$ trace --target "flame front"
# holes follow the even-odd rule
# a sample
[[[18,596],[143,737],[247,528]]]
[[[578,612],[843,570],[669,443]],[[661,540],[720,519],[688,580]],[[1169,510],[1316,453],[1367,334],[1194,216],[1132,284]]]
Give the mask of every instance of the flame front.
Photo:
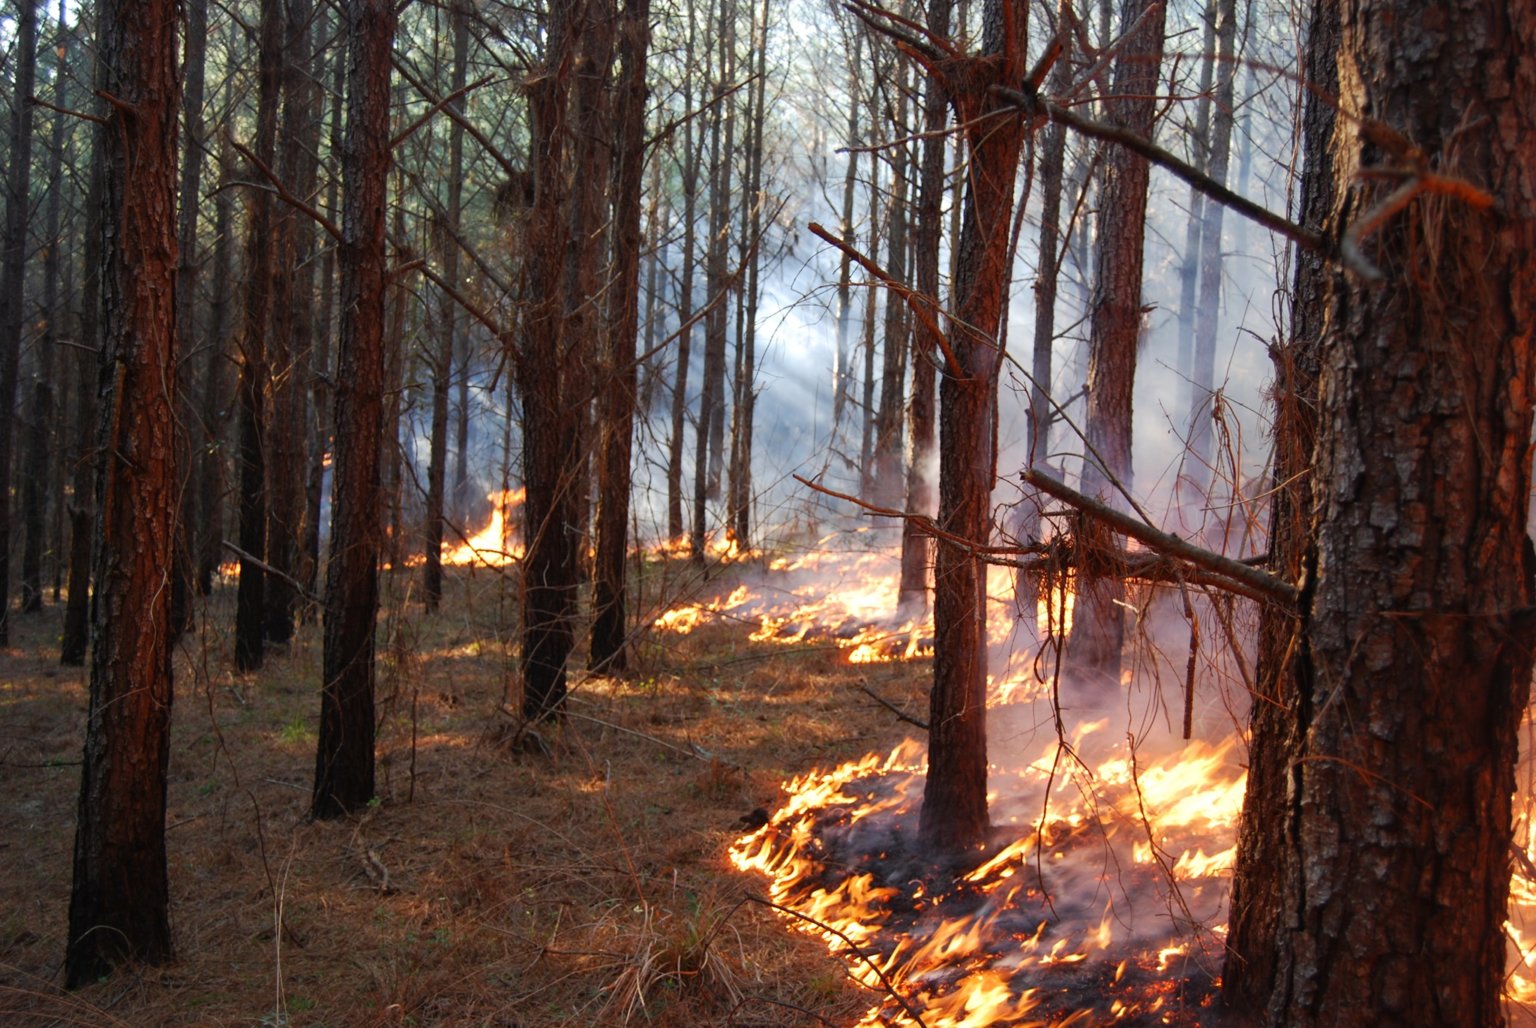
[[[492,491],[487,497],[492,503],[492,513],[487,523],[474,534],[456,544],[444,542],[441,549],[441,560],[444,565],[502,567],[521,560],[524,551],[522,544],[515,539],[514,525],[517,514],[525,499],[524,488]]]

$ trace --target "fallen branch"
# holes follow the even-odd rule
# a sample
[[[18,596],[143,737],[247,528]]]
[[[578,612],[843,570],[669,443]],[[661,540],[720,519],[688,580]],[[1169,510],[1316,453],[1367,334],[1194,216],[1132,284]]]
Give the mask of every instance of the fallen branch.
[[[323,607],[324,600],[307,589],[302,582],[249,553],[227,540],[222,540],[223,547],[239,557],[241,561],[250,563],[262,571],[278,578],[293,586],[307,602]]]
[[[1240,584],[1268,599],[1290,605],[1295,603],[1298,595],[1297,587],[1263,570],[1204,549],[1129,516],[1096,499],[1086,496],[1038,470],[1030,469],[1021,473],[1024,481],[1074,508],[1107,524],[1121,533],[1142,543],[1157,552],[1178,558]]]

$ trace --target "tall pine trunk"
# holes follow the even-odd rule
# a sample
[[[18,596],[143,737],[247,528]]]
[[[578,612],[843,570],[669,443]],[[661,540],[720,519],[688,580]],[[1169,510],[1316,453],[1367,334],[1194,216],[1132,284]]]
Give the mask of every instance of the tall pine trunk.
[[[1329,143],[1333,189],[1322,231],[1337,240],[1406,183],[1359,173],[1367,168],[1429,169],[1465,184],[1446,193],[1421,190],[1358,242],[1381,279],[1331,266],[1318,292],[1321,339],[1311,532],[1304,555],[1295,664],[1279,702],[1287,716],[1254,723],[1253,761],[1282,773],[1245,806],[1239,872],[1243,889],[1228,967],[1230,996],[1275,1025],[1501,1025],[1515,769],[1536,636],[1527,527],[1536,372],[1536,224],[1527,214],[1536,183],[1536,8],[1452,0],[1410,8],[1380,0],[1340,3],[1337,78],[1315,87],[1371,121],[1339,118]],[[1287,842],[1267,868],[1252,863],[1253,820],[1277,819]],[[1272,930],[1250,921],[1271,888],[1280,896]],[[1483,131],[1467,132],[1469,110],[1482,120]]]
[[[385,423],[385,294],[388,283],[385,241],[385,200],[390,167],[390,74],[396,9],[391,0],[348,0],[345,10],[348,49],[347,120],[343,158],[344,198],[340,259],[342,310],[337,390],[331,548],[326,574],[322,698],[311,813],[317,818],[332,818],[361,809],[374,797],[374,660],[383,513],[380,492],[381,447]]]
[[[9,645],[12,462],[19,365],[24,323],[24,285],[28,247],[27,226],[30,205],[33,105],[26,100],[34,93],[37,41],[37,0],[20,0],[16,32],[15,55],[16,68],[8,151],[4,223],[0,235],[0,646]]]
[[[639,267],[641,244],[641,210],[645,163],[646,66],[650,39],[649,0],[629,0],[619,25],[618,136],[613,178],[613,222],[612,299],[604,327],[606,354],[601,368],[604,379],[599,398],[598,492],[590,667],[616,672],[627,667],[626,641],[628,632],[626,570],[636,389],[636,344],[639,314]]]
[[[934,680],[930,698],[929,764],[918,832],[928,844],[953,852],[982,844],[988,831],[986,712],[986,569],[971,547],[988,544],[991,532],[991,496],[996,474],[997,383],[1003,355],[1000,340],[1011,276],[1010,228],[1016,179],[1026,128],[1023,120],[1000,107],[989,86],[1021,81],[1026,71],[1027,7],[1021,0],[985,0],[983,50],[947,72],[946,85],[971,156],[957,266],[954,314],[946,326],[953,362],[942,368],[940,470],[938,525],[946,534],[936,542]]]
[[[1100,234],[1095,291],[1091,306],[1085,437],[1088,450],[1084,459],[1081,489],[1086,494],[1122,507],[1125,501],[1115,483],[1131,488],[1132,395],[1142,323],[1143,258],[1149,167],[1145,159],[1123,148],[1115,148],[1105,161],[1100,210]],[[1124,636],[1124,583],[1118,576],[1121,543],[1085,518],[1077,531],[1077,598],[1068,654],[1070,667],[1085,691],[1101,699],[1119,687]],[[1151,139],[1156,117],[1160,62],[1164,43],[1165,7],[1154,0],[1123,0],[1121,26],[1140,25],[1116,57],[1110,112],[1112,124],[1142,139]]]
[[[101,86],[109,101],[101,139],[104,149],[103,383],[106,399],[99,428],[97,487],[101,508],[97,540],[91,680],[74,856],[65,971],[69,988],[89,983],[126,960],[157,964],[171,958],[165,826],[172,692],[169,572],[176,542],[175,361],[177,117],[180,86],[176,56],[177,6],[174,0],[105,0],[101,14]]]

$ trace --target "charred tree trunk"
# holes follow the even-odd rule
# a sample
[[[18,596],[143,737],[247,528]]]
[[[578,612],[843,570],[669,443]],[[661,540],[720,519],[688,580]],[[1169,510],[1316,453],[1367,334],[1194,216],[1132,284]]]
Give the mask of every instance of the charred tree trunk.
[[[102,513],[97,541],[91,681],[69,914],[66,984],[73,988],[94,980],[125,960],[159,964],[171,957],[165,834],[166,789],[172,696],[169,570],[176,542],[175,363],[177,116],[180,84],[176,56],[177,5],[171,0],[110,0],[103,4],[99,42],[104,94],[112,98],[100,138],[105,149],[103,374],[104,404],[96,484]]]
[[[650,38],[650,0],[629,0],[619,26],[618,135],[613,180],[613,214],[614,230],[612,298],[605,327],[606,354],[603,389],[600,396],[595,570],[593,588],[593,618],[589,662],[593,669],[617,672],[626,669],[627,609],[626,566],[631,483],[631,465],[637,381],[635,352],[639,315],[639,265],[642,235],[640,223],[645,161],[646,69]]]
[[[1121,507],[1125,501],[1115,484],[1131,487],[1132,394],[1142,322],[1142,273],[1149,164],[1142,158],[1118,147],[1107,157],[1100,203],[1100,234],[1095,292],[1091,307],[1085,436],[1087,446],[1082,475],[1082,492]],[[1084,520],[1078,529],[1078,573],[1074,625],[1069,643],[1069,665],[1087,691],[1103,698],[1119,687],[1124,633],[1124,583],[1118,576],[1120,541]],[[1122,26],[1141,25],[1116,56],[1110,118],[1115,125],[1145,140],[1153,137],[1166,8],[1151,0],[1125,0],[1120,13]]]
[[[710,181],[711,191],[706,256],[706,294],[709,307],[704,319],[704,350],[694,464],[692,542],[690,550],[693,561],[703,563],[709,524],[707,500],[720,496],[720,454],[724,439],[717,440],[717,423],[722,434],[726,367],[728,264],[735,120],[726,89],[735,71],[735,0],[717,0],[718,65],[715,69],[714,117],[710,138]]]
[[[320,574],[321,540],[321,503],[328,456],[332,449],[332,400],[335,378],[333,341],[339,332],[339,317],[335,304],[338,274],[337,247],[329,246],[324,249],[320,274],[319,329],[310,364],[311,396],[310,461],[306,486],[307,505],[304,576],[307,588],[313,593]],[[331,57],[331,80],[329,122],[327,132],[329,153],[340,156],[344,149],[344,119],[343,104],[347,71],[345,59],[338,55]],[[340,209],[340,177],[333,168],[328,175],[327,210]],[[336,11],[338,27],[344,23],[344,12]]]
[[[443,584],[441,552],[443,542],[450,387],[459,326],[458,309],[451,297],[443,294],[439,311],[441,339],[432,366],[433,406],[429,454],[426,527],[424,543],[423,598],[427,611],[436,611],[441,599]],[[449,171],[442,219],[446,220],[437,242],[445,281],[458,283],[459,253],[457,239],[462,202],[463,126],[460,119],[454,118],[449,129]],[[466,86],[469,36],[468,13],[463,3],[455,3],[452,9],[453,60],[449,94],[456,97]],[[460,96],[452,102],[462,117],[464,99]],[[460,430],[460,444],[462,453],[464,430]]]
[[[944,164],[948,143],[944,133],[948,102],[941,75],[927,74],[923,106],[923,147],[920,161],[915,229],[913,278],[920,303],[927,306],[936,325],[939,319],[939,265],[943,223]],[[931,466],[935,436],[935,371],[940,349],[938,340],[922,319],[914,319],[912,343],[912,386],[908,411],[909,441],[905,509],[911,514],[932,515],[935,500]],[[912,518],[903,522],[901,568],[898,606],[903,616],[918,617],[927,611],[931,541]],[[951,0],[930,0],[927,13],[928,30],[938,39],[950,35]]]
[[[836,441],[848,400],[852,351],[852,259],[845,251],[840,257],[836,297],[836,339],[832,375],[833,403],[831,437]],[[863,69],[862,59],[863,29],[854,29],[853,46],[849,67],[848,91],[849,107],[846,140],[847,152],[842,194],[840,223],[840,238],[851,241],[854,237],[854,210],[858,181],[858,148],[861,144],[859,116],[863,102],[859,92]]]
[[[247,198],[248,221],[245,314],[240,344],[239,411],[239,544],[241,551],[236,610],[235,667],[243,672],[260,668],[264,657],[266,575],[258,562],[265,562],[267,534],[266,432],[269,373],[266,344],[271,322],[276,257],[273,245],[274,214],[272,196],[263,189],[252,189]],[[282,79],[283,0],[262,0],[258,66],[258,99],[253,154],[268,168],[273,167]]]
[[[1010,229],[1015,183],[1026,127],[1022,120],[1000,109],[989,86],[1021,81],[1026,71],[1027,6],[1018,0],[986,0],[983,51],[946,72],[946,85],[971,155],[956,282],[955,311],[947,326],[953,363],[942,368],[939,524],[949,538],[986,546],[991,534],[990,500],[995,477],[996,453],[997,381],[1002,359],[1000,336],[1011,275]],[[987,802],[985,568],[970,546],[941,539],[936,543],[934,681],[930,699],[929,764],[919,830],[924,842],[953,852],[983,843],[988,829]]]
[[[197,554],[196,584],[200,596],[212,593],[214,576],[224,559],[224,499],[227,476],[228,420],[229,399],[227,381],[229,313],[234,274],[234,200],[230,190],[220,188],[215,197],[213,267],[208,333],[208,345],[202,368],[201,401],[201,430],[204,444],[198,455]],[[229,176],[230,152],[227,135],[221,143],[219,162],[222,179],[227,183]]]
[[[343,157],[344,199],[340,258],[342,309],[337,391],[331,551],[326,574],[322,701],[311,814],[317,818],[333,818],[363,808],[374,796],[374,646],[381,539],[380,454],[384,420],[385,355],[384,314],[388,275],[385,254],[385,203],[390,164],[390,77],[396,6],[389,0],[348,0],[346,7],[348,51],[347,124]]]
[[[19,363],[25,319],[23,307],[27,250],[27,226],[30,201],[33,106],[28,100],[34,92],[37,42],[37,0],[19,0],[15,48],[16,75],[9,140],[4,223],[0,241],[0,646],[9,645],[10,557],[12,531],[12,470]]]
[[[1364,255],[1381,269],[1380,281],[1330,268],[1321,291],[1322,338],[1312,534],[1305,556],[1292,708],[1279,736],[1255,733],[1253,760],[1268,763],[1289,745],[1283,805],[1247,804],[1242,839],[1252,840],[1251,818],[1278,818],[1288,844],[1243,894],[1257,899],[1273,886],[1283,899],[1273,933],[1244,931],[1228,962],[1235,997],[1263,997],[1270,1024],[1501,1025],[1517,729],[1528,702],[1533,638],[1531,556],[1526,536],[1536,349],[1530,327],[1536,319],[1536,222],[1522,215],[1536,191],[1536,11],[1527,6],[1448,2],[1411,9],[1377,0],[1341,3],[1337,92],[1346,110],[1369,112],[1365,132],[1341,118],[1330,145],[1334,191],[1323,231],[1336,239],[1403,184],[1360,174],[1367,167],[1432,168],[1469,186],[1451,194],[1423,190],[1361,242]],[[1469,108],[1487,120],[1488,132],[1466,133]]]

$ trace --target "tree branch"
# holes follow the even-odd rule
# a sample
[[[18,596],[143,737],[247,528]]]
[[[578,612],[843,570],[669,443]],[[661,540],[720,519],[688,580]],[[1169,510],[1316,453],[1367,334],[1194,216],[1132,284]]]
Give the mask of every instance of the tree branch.
[[[1030,469],[1021,473],[1024,481],[1160,553],[1175,557],[1238,583],[1266,598],[1289,605],[1296,603],[1298,587],[1263,570],[1204,549],[1129,516],[1075,490],[1038,470]]]

